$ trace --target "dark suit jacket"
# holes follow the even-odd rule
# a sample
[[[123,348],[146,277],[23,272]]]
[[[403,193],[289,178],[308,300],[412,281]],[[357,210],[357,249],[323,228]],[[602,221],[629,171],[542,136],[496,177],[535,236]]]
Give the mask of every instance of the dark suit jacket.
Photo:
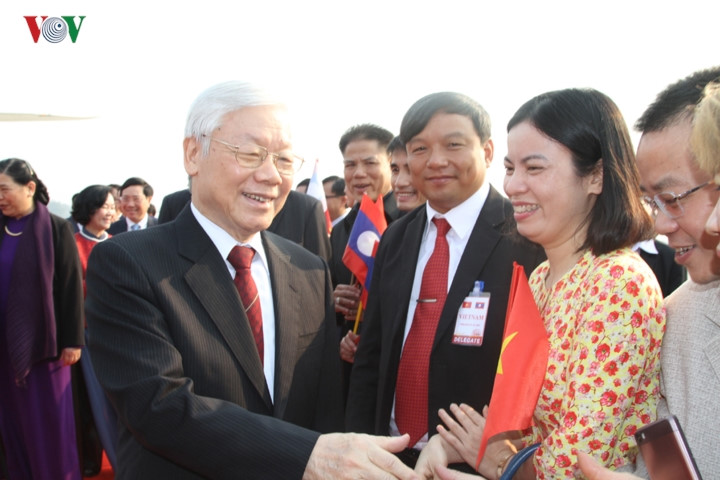
[[[161,206],[158,218],[158,224],[166,223],[175,219],[183,208],[191,201],[191,193],[189,189],[184,189],[172,193],[164,197]]]
[[[124,216],[121,216],[117,221],[113,222],[107,231],[111,235],[115,235],[129,231],[128,228],[127,223]],[[154,216],[148,216],[147,228],[158,225],[158,221]]]
[[[303,246],[308,250],[320,256],[326,261],[330,261],[330,248],[325,217],[320,201],[315,198],[302,193],[291,190],[285,204],[281,210],[275,217],[268,230]]]
[[[141,478],[160,479],[300,478],[320,432],[342,430],[339,358],[335,333],[330,277],[325,262],[296,244],[264,231],[261,236],[267,255],[274,297],[276,337],[275,401],[272,405],[253,337],[238,294],[223,258],[187,207],[175,221],[128,235],[120,235],[97,245],[91,253],[87,273],[87,315],[91,350],[97,375],[118,414],[122,426],[119,439],[117,480]]]
[[[637,251],[654,272],[662,291],[664,297],[666,297],[682,284],[687,278],[687,273],[685,267],[676,263],[674,260],[675,251],[666,244],[653,240],[659,253],[655,254],[649,253],[642,249]]]
[[[448,408],[451,402],[465,402],[480,411],[490,400],[501,346],[513,261],[523,264],[529,274],[545,257],[540,247],[517,235],[510,202],[491,187],[489,195],[477,219],[453,280],[440,318],[430,359],[428,411],[428,432],[432,435],[440,422],[437,412],[439,408]],[[382,237],[375,260],[369,299],[361,333],[361,339],[352,372],[345,425],[349,431],[388,434],[409,300],[421,241],[427,219],[425,207],[410,212],[389,226]],[[483,280],[491,298],[482,347],[458,346],[451,343],[457,314],[462,301],[472,291],[475,280]]]

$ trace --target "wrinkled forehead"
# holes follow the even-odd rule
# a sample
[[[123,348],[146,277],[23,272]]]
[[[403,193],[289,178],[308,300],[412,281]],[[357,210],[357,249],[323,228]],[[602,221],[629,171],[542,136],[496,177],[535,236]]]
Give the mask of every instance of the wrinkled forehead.
[[[246,107],[228,113],[224,115],[221,122],[216,131],[229,135],[233,141],[248,141],[264,146],[270,143],[282,144],[286,147],[290,145],[292,140],[290,115],[286,107],[282,105],[267,105]]]

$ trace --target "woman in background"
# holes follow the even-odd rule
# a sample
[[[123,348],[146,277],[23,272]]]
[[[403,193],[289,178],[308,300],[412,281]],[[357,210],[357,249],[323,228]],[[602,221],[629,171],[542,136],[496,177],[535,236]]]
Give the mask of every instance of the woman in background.
[[[85,476],[94,476],[100,472],[102,465],[102,453],[104,448],[111,466],[115,467],[116,417],[95,375],[89,352],[85,348],[81,359],[74,372],[75,400],[79,442],[81,453],[80,458]],[[88,259],[93,248],[96,244],[112,237],[106,231],[112,224],[115,212],[115,200],[110,187],[103,185],[91,185],[73,197],[71,217],[81,226],[75,237],[82,269],[83,287],[85,292],[85,279]]]
[[[49,200],[47,189],[27,161],[12,158],[0,161],[0,433],[4,447],[9,479],[80,480],[80,475],[73,410],[70,366],[80,359],[83,340],[83,303],[81,270],[71,226],[67,221],[49,213],[46,206]]]
[[[508,153],[504,161],[506,172],[504,188],[513,205],[519,233],[542,246],[548,258],[530,276],[529,283],[548,336],[550,349],[545,378],[534,412],[535,425],[522,433],[522,445],[541,444],[532,457],[521,465],[515,479],[550,479],[578,477],[575,451],[591,451],[612,468],[632,468],[638,451],[633,436],[636,429],[654,420],[659,392],[659,354],[665,319],[662,294],[652,270],[630,247],[652,235],[652,222],[641,201],[637,169],[627,128],[616,105],[606,95],[594,90],[567,89],[539,95],[522,106],[508,123]],[[467,406],[452,406],[456,421],[446,413],[440,414],[448,429],[440,428],[420,457],[431,457],[419,473],[428,476],[438,472],[448,473],[443,464],[464,461],[475,465],[485,418]],[[514,450],[501,437],[490,442],[478,470],[484,477],[498,479],[514,455]]]

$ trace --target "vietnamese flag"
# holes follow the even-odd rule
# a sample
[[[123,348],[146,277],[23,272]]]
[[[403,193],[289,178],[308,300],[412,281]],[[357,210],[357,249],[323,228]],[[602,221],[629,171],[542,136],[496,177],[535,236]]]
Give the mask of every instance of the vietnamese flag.
[[[476,464],[477,469],[483,457],[488,440],[494,435],[513,430],[523,430],[533,425],[533,415],[545,376],[549,351],[549,343],[544,325],[528,283],[523,266],[513,262],[513,273],[507,309],[503,343],[488,412]]]
[[[379,196],[376,202],[372,201],[367,194],[363,194],[358,213],[352,228],[342,261],[355,276],[363,287],[361,295],[362,305],[367,305],[367,295],[370,285],[375,255],[380,238],[387,227],[382,196]]]

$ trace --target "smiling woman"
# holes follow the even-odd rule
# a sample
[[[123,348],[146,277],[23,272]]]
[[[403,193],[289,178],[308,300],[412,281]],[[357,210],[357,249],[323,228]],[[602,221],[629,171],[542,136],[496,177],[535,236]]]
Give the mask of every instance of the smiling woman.
[[[640,201],[638,175],[626,125],[613,101],[596,90],[566,89],[540,95],[523,104],[508,124],[508,153],[505,159],[505,190],[514,208],[519,233],[542,246],[548,258],[530,275],[529,282],[551,345],[543,386],[534,411],[535,426],[524,432],[523,445],[541,444],[533,457],[524,463],[514,478],[525,479],[576,478],[575,449],[590,451],[615,468],[633,465],[637,451],[631,433],[655,417],[659,380],[659,348],[665,323],[661,292],[653,272],[629,247],[651,235],[651,221]],[[441,440],[431,440],[427,448],[442,448],[444,440],[470,464],[475,465],[484,421],[459,414],[456,407],[453,412],[463,427],[443,416],[449,430],[439,429]],[[508,437],[501,435],[490,441],[478,470],[486,478],[498,478],[515,452],[504,443]],[[457,454],[443,449],[455,461]]]
[[[4,442],[8,478],[55,478],[65,480],[79,480],[80,474],[75,437],[70,366],[79,360],[84,342],[82,331],[82,289],[80,263],[69,223],[63,219],[49,213],[46,207],[48,200],[47,188],[27,161],[12,158],[0,161],[0,235],[0,331],[5,332],[0,338],[0,420],[0,436]],[[53,448],[45,448],[49,441]]]

